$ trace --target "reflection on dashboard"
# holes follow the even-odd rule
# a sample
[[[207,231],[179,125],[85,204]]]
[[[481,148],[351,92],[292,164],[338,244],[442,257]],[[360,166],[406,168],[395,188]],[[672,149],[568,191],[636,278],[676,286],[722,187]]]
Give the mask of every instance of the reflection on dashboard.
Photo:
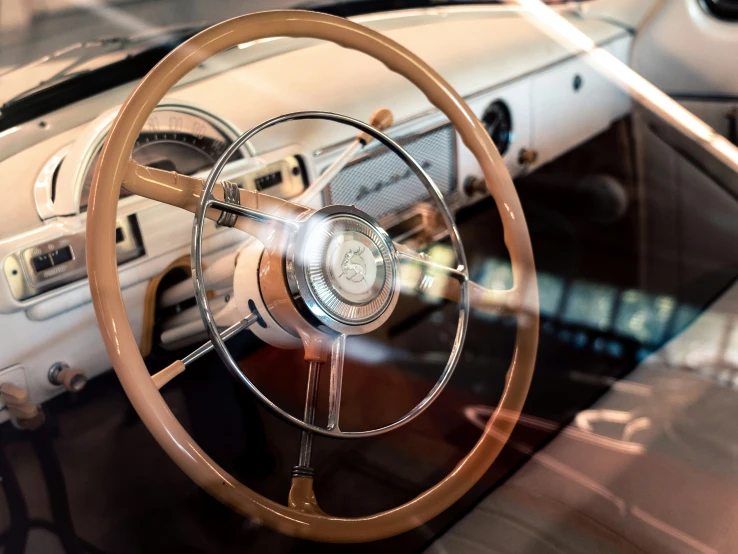
[[[174,109],[162,109],[154,112],[148,120],[134,147],[132,156],[135,161],[147,166],[190,175],[210,169],[232,141],[226,136],[226,132],[221,130],[201,116]],[[85,212],[88,202],[89,193],[101,146],[86,171],[80,202],[80,209]],[[131,196],[127,191],[121,190],[121,197]],[[238,159],[243,156],[238,152],[232,159]]]

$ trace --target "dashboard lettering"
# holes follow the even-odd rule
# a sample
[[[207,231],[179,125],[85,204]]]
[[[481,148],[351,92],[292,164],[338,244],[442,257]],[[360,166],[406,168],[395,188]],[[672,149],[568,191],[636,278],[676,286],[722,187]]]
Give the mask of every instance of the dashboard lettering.
[[[203,124],[199,122],[195,122],[192,126],[192,134],[198,138],[198,139],[202,139],[204,135],[206,130],[206,126]]]
[[[355,200],[357,202],[371,195],[398,183],[413,176],[414,174],[410,168],[407,168],[403,174],[395,173],[385,180],[381,180],[372,185],[368,186],[361,185]],[[425,160],[419,164],[426,171],[432,167],[432,162],[428,160]]]
[[[178,116],[170,116],[169,125],[173,132],[178,133],[182,131],[184,126],[184,122],[182,117]]]
[[[153,116],[147,120],[147,125],[149,132],[153,133],[157,133],[158,132],[160,128],[160,124],[158,118],[159,117]]]

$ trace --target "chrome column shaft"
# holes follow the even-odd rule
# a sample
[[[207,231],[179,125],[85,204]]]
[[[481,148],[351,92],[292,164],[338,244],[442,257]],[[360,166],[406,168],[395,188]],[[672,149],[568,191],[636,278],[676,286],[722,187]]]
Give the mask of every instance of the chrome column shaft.
[[[309,364],[304,415],[304,421],[310,424],[314,424],[318,395],[318,387],[321,364],[320,362],[311,361]],[[293,468],[292,477],[313,477],[314,471],[311,464],[313,433],[304,429],[301,433],[300,447],[298,461],[298,465]]]

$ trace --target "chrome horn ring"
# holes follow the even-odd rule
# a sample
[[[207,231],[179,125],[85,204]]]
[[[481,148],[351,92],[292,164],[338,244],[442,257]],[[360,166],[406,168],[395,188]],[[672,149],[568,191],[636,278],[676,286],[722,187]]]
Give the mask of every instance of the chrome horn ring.
[[[287,114],[267,120],[247,131],[231,144],[216,162],[205,182],[194,217],[191,246],[191,267],[196,301],[210,339],[219,356],[232,375],[241,382],[262,402],[285,420],[306,431],[333,438],[366,438],[386,433],[407,424],[422,413],[440,394],[450,380],[458,362],[466,335],[469,309],[469,280],[466,258],[457,227],[440,191],[425,170],[398,144],[386,134],[359,120],[336,113],[316,111],[306,111]],[[327,120],[348,125],[371,136],[396,154],[413,172],[421,181],[438,207],[447,227],[458,265],[455,275],[460,277],[459,317],[456,334],[449,359],[439,379],[421,402],[399,419],[382,427],[361,431],[341,431],[338,426],[327,428],[306,422],[290,414],[278,406],[262,393],[240,369],[221,338],[208,302],[204,283],[202,263],[202,242],[205,217],[208,208],[219,202],[212,195],[214,186],[225,165],[240,147],[260,132],[289,120]],[[362,213],[361,220],[372,226],[371,218]],[[297,226],[297,230],[311,220],[312,216]],[[392,248],[395,263],[399,258]]]

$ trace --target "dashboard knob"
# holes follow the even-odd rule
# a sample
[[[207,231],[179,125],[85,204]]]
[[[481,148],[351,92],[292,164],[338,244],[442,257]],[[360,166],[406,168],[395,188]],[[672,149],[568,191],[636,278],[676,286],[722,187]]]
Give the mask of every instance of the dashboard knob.
[[[85,373],[78,369],[74,369],[63,363],[57,363],[52,366],[49,371],[49,380],[53,385],[62,386],[69,392],[79,392],[87,385],[87,378]]]
[[[468,176],[464,181],[462,188],[467,196],[472,196],[476,194],[481,194],[488,193],[486,182],[483,178],[479,178],[474,176]]]
[[[375,111],[372,115],[369,121],[370,125],[382,131],[388,129],[392,124],[394,120],[393,113],[389,109],[385,108],[380,108]]]
[[[394,120],[393,112],[386,108],[380,108],[373,113],[368,123],[373,127],[380,131],[383,131],[389,128],[392,124]],[[362,142],[363,145],[367,145],[373,140],[372,136],[363,132],[356,137]]]
[[[518,157],[518,161],[520,165],[530,165],[536,163],[538,159],[538,154],[537,150],[524,148],[520,152]]]

